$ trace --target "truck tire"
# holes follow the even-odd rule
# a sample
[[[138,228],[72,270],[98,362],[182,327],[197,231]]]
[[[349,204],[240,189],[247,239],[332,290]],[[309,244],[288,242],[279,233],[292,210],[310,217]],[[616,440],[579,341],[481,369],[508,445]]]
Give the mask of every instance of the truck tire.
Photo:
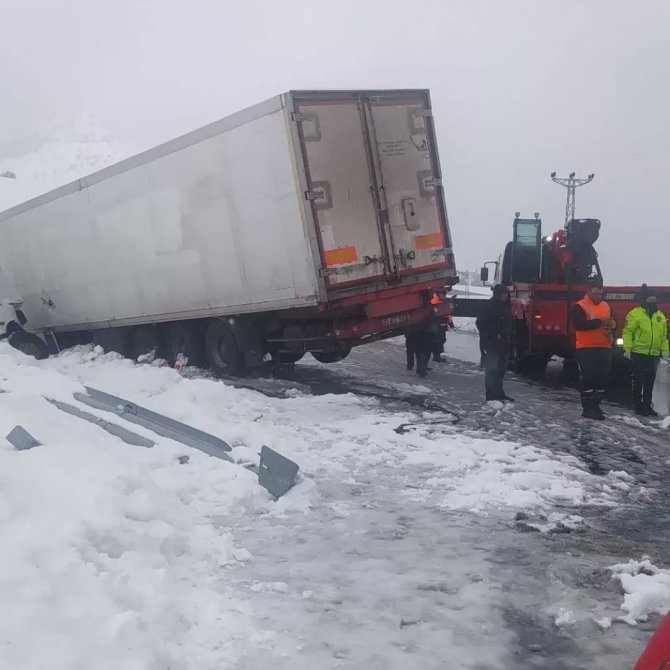
[[[48,358],[48,349],[46,344],[37,336],[31,333],[28,333],[22,330],[14,331],[7,340],[12,347],[25,354],[33,357],[38,360],[42,360]]]
[[[129,350],[129,357],[137,361],[143,357],[149,355],[153,352],[156,356],[160,356],[161,351],[160,342],[157,329],[153,326],[144,325],[133,328],[130,333],[128,346]]]
[[[312,356],[318,361],[325,364],[337,363],[345,359],[349,354],[352,348],[348,347],[348,348],[330,351],[312,352]]]
[[[245,370],[243,354],[231,329],[226,323],[220,320],[213,320],[207,328],[205,335],[205,353],[208,365],[212,372],[218,376],[240,376]]]
[[[204,366],[205,362],[203,339],[204,339],[199,324],[186,322],[187,323],[175,323],[170,325],[167,330],[165,338],[165,353],[168,361],[171,365],[175,364],[180,354],[187,359],[189,365],[199,367]]]

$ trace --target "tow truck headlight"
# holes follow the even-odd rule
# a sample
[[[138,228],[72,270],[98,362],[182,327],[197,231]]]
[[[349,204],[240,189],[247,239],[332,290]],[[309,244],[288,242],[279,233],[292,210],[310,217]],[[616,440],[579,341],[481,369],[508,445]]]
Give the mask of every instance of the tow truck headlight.
[[[623,338],[617,338],[616,342],[616,346],[623,346]]]

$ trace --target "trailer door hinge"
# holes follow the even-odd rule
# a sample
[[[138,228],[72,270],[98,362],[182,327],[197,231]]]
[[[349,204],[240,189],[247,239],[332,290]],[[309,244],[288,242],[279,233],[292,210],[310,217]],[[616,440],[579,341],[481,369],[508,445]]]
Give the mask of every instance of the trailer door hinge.
[[[442,179],[438,178],[430,178],[425,180],[425,186],[428,188],[442,187],[443,184]]]
[[[339,273],[339,270],[336,268],[322,267],[319,271],[319,275],[324,278],[335,275]]]
[[[301,122],[305,121],[307,117],[303,114],[299,112],[292,112],[291,117],[294,122]]]
[[[315,190],[313,191],[307,190],[309,191],[305,191],[305,198],[309,201],[314,201],[321,200],[326,198],[326,192],[319,190],[320,191]]]

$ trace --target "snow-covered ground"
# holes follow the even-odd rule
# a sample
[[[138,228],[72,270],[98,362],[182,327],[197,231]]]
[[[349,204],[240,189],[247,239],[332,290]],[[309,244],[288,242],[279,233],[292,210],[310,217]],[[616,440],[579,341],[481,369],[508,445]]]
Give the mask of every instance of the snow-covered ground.
[[[169,669],[352,668],[442,668],[449,658],[453,668],[506,668],[514,635],[505,616],[508,586],[489,556],[522,548],[529,558],[537,551],[537,537],[513,530],[515,514],[539,530],[579,529],[584,505],[610,510],[632,487],[624,472],[595,477],[575,458],[527,445],[464,433],[440,412],[415,411],[348,394],[314,396],[297,391],[281,399],[207,379],[187,378],[161,365],[140,365],[87,347],[39,363],[2,344],[0,354],[0,435],[21,423],[42,445],[20,453],[7,444],[0,448],[0,595],[13,614],[0,619],[0,667],[18,670],[93,668]],[[77,404],[72,394],[85,384],[111,392],[228,440],[239,463],[254,461],[265,443],[301,464],[301,483],[276,503],[259,487],[252,472],[154,435],[155,448],[131,447],[97,427],[57,410],[47,398]],[[567,630],[590,616],[589,606],[564,591],[550,589],[545,604],[547,625]],[[631,620],[668,607],[667,599],[623,606]],[[617,617],[615,605],[592,612]],[[621,581],[628,594],[638,588]],[[538,588],[533,580],[520,590]]]

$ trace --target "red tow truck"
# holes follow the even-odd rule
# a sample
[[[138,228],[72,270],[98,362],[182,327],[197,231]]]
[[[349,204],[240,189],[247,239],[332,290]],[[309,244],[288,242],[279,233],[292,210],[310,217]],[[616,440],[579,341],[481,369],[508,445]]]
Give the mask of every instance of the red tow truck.
[[[570,315],[571,307],[585,295],[587,279],[595,276],[603,279],[594,245],[600,234],[601,222],[597,219],[572,219],[564,228],[543,237],[541,220],[538,213],[532,218],[522,219],[517,211],[514,219],[512,240],[507,244],[501,259],[485,264],[481,271],[481,279],[488,283],[490,271],[489,266],[494,266],[494,277],[492,283],[501,283],[509,286],[515,323],[510,358],[512,367],[523,374],[542,374],[553,355],[563,358],[566,370],[574,367],[575,335]],[[605,300],[610,304],[617,326],[614,344],[615,358],[622,359],[622,331],[627,313],[637,305],[637,296],[642,287],[604,285]],[[480,311],[483,301],[460,301],[456,299],[455,315],[474,316]],[[670,314],[670,287],[653,287],[657,293],[660,307],[666,315]],[[623,367],[614,365],[615,371]]]

